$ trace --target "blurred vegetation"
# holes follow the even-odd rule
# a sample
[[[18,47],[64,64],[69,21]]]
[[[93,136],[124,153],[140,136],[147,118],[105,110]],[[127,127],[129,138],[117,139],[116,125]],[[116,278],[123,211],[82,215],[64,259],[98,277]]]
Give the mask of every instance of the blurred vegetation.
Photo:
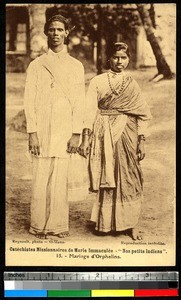
[[[96,41],[97,45],[97,66],[98,73],[101,73],[102,67],[106,67],[106,61],[109,56],[110,52],[110,45],[114,42],[119,40],[123,40],[128,43],[131,49],[134,57],[135,51],[134,41],[141,25],[141,20],[137,8],[135,4],[63,4],[57,4],[47,10],[46,14],[46,18],[49,19],[52,15],[60,13],[71,20],[70,27],[69,42],[75,36],[80,39],[80,43],[84,46],[89,45],[89,54],[93,50],[93,46]],[[133,62],[135,62],[135,58],[133,57]]]
[[[141,23],[137,9],[135,5],[129,4],[75,4],[57,4],[48,10],[47,11],[47,18],[49,18],[53,15],[57,13],[63,14],[66,18],[71,18],[72,23],[75,27],[76,33],[82,37],[86,36],[87,37],[94,41],[98,40],[98,25],[101,16],[101,19],[103,27],[103,35],[106,36],[110,34],[115,37],[117,33],[130,31],[134,32],[138,30]]]
[[[162,74],[162,78],[172,79],[173,75],[170,68],[165,59],[157,38],[154,34],[154,28],[156,27],[154,5],[148,4],[122,4],[117,4],[56,4],[47,10],[46,17],[48,20],[52,15],[60,13],[71,20],[70,27],[70,32],[69,39],[76,35],[80,40],[82,44],[87,41],[92,42],[92,50],[95,41],[97,44],[97,72],[98,74],[102,73],[102,69],[106,66],[106,62],[110,55],[110,47],[112,43],[120,39],[128,44],[132,53],[133,53],[132,61],[136,62],[136,47],[134,42],[136,39],[141,26],[143,26],[148,40],[149,41],[156,59],[158,72],[155,76]]]

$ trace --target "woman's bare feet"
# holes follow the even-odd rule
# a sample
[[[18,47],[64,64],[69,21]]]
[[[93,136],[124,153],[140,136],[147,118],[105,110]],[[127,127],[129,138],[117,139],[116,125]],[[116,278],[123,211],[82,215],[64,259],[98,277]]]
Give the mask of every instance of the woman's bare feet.
[[[61,238],[65,238],[69,236],[70,235],[68,231],[67,232],[63,232],[55,235],[54,236]]]
[[[128,230],[128,235],[134,240],[142,240],[143,238],[139,231],[137,230],[139,229],[132,228]]]

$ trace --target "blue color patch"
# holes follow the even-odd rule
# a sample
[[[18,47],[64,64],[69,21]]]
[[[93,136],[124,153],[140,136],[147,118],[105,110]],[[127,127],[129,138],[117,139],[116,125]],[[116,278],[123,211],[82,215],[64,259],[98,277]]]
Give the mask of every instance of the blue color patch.
[[[5,290],[4,295],[4,297],[47,297],[47,290]]]

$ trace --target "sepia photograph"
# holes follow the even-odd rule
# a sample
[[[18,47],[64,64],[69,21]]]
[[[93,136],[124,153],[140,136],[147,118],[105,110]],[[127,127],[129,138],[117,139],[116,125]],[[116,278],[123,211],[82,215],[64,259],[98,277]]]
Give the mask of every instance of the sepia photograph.
[[[54,4],[12,3],[6,5],[6,205],[6,255],[6,266],[175,266],[176,256],[176,204],[175,193],[176,95],[176,3],[126,4],[115,3],[109,4]]]

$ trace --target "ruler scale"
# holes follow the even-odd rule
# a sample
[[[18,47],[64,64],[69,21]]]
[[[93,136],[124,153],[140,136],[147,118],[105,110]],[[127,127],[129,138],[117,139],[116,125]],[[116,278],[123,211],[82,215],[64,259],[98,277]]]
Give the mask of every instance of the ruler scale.
[[[113,296],[116,297],[123,297],[130,296],[128,297],[165,296],[171,297],[178,296],[179,292],[178,288],[179,286],[179,272],[4,272],[4,296],[7,297],[52,297],[107,297]]]

